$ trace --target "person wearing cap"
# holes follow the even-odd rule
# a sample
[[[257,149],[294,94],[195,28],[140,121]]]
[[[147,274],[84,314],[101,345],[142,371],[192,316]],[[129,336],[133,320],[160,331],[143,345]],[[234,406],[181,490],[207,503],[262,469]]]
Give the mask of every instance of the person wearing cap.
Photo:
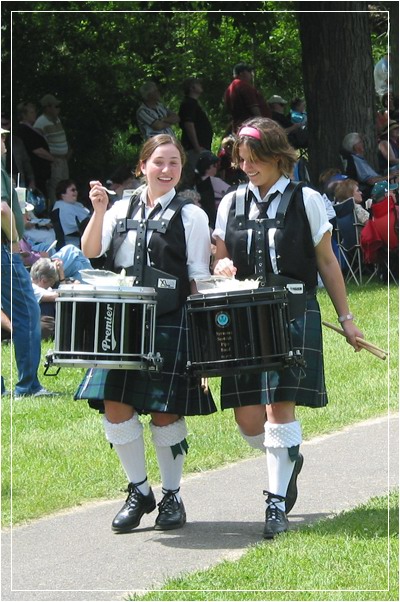
[[[254,118],[244,123],[238,133],[233,149],[233,162],[247,174],[249,182],[246,188],[230,192],[221,201],[218,210],[214,235],[216,242],[214,274],[240,280],[257,279],[261,288],[294,279],[303,283],[306,293],[305,308],[293,314],[288,322],[294,347],[300,350],[304,365],[270,369],[251,374],[247,373],[221,377],[221,408],[233,408],[240,433],[249,445],[266,453],[266,471],[269,475],[263,536],[269,540],[289,529],[287,513],[291,511],[297,499],[297,478],[303,464],[303,457],[299,450],[302,442],[301,424],[295,416],[297,406],[320,408],[328,403],[324,374],[321,316],[316,293],[318,272],[334,306],[341,326],[349,344],[357,351],[361,349],[356,338],[363,335],[355,324],[348,304],[343,276],[331,245],[332,226],[328,219],[320,193],[305,185],[296,186],[289,178],[297,157],[281,127],[272,119]],[[267,340],[268,334],[259,322],[259,337]]]
[[[161,101],[161,95],[158,86],[152,81],[147,81],[141,86],[139,91],[143,101],[136,113],[136,120],[144,141],[151,137],[160,134],[166,134],[174,136],[174,132],[171,126],[179,123],[179,116],[164,105]]]
[[[288,136],[290,142],[293,146],[297,147],[296,133],[303,128],[303,123],[299,122],[293,123],[289,116],[285,115],[284,111],[287,104],[287,101],[278,95],[272,95],[267,101],[269,106],[271,110],[271,118],[279,124],[285,131]]]
[[[399,124],[395,121],[391,120],[382,130],[379,137],[378,148],[378,154],[379,164],[381,171],[387,170],[389,165],[389,170],[398,170],[399,164]]]
[[[54,394],[42,387],[37,374],[41,357],[40,311],[35,299],[29,274],[25,267],[19,254],[19,239],[24,235],[24,226],[23,217],[15,189],[12,185],[11,179],[1,162],[1,307],[5,314],[11,318],[12,324],[12,335],[16,365],[18,374],[13,397],[40,396],[50,396]],[[1,154],[3,159],[6,152],[4,136],[10,132],[1,128]],[[3,376],[1,382],[1,395],[6,394]]]
[[[372,187],[371,194],[372,204],[380,203],[382,201],[386,200],[390,196],[398,206],[398,200],[396,197],[396,192],[394,192],[398,190],[398,183],[390,183],[386,180],[378,182]]]
[[[50,153],[53,158],[51,165],[51,175],[48,187],[48,195],[51,203],[55,202],[55,190],[57,183],[61,180],[69,178],[69,171],[68,160],[71,154],[63,125],[59,116],[61,101],[51,94],[45,94],[40,101],[43,111],[41,115],[36,120],[33,127],[43,134],[48,144]]]
[[[181,141],[187,155],[189,164],[195,167],[200,154],[204,150],[210,150],[212,142],[213,132],[212,126],[206,114],[200,105],[198,100],[203,91],[202,81],[197,78],[190,78],[185,80],[183,85],[184,97],[179,109],[180,126],[182,131]]]
[[[270,110],[261,93],[254,87],[253,83],[254,67],[246,63],[237,63],[233,69],[233,80],[224,93],[224,101],[227,112],[232,116],[232,132],[235,133],[241,124],[247,119],[253,116],[260,116],[269,117],[271,114]]]

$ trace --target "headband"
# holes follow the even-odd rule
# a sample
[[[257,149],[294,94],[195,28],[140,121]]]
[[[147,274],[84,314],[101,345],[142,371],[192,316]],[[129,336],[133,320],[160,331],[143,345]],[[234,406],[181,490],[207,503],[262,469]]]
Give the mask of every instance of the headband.
[[[255,138],[259,140],[261,140],[261,132],[257,129],[253,127],[249,126],[243,126],[238,133],[239,136],[244,136],[244,135]]]

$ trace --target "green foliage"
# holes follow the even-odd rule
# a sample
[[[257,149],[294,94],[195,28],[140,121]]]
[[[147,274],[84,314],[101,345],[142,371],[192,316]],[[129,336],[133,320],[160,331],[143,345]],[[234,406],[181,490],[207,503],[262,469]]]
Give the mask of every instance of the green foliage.
[[[2,4],[3,110],[14,112],[18,101],[30,99],[37,102],[44,93],[56,93],[63,101],[61,116],[74,151],[71,167],[73,177],[82,184],[95,177],[105,178],[121,161],[125,163],[137,154],[137,145],[130,143],[128,134],[137,133],[135,113],[140,101],[138,89],[146,79],[153,79],[160,85],[166,104],[177,111],[182,95],[181,86],[184,78],[195,75],[203,78],[205,91],[201,101],[213,124],[215,133],[214,148],[218,146],[229,122],[222,103],[223,93],[231,78],[233,64],[242,60],[254,63],[256,70],[256,85],[266,97],[276,92],[289,99],[302,93],[301,53],[294,2],[240,2],[231,7],[226,3],[203,2],[8,2]],[[375,18],[374,41],[381,48],[384,44],[382,20]],[[11,70],[11,31],[12,35],[12,92],[9,85]],[[125,146],[125,153],[121,152],[121,141]],[[11,91],[14,105],[10,107]]]

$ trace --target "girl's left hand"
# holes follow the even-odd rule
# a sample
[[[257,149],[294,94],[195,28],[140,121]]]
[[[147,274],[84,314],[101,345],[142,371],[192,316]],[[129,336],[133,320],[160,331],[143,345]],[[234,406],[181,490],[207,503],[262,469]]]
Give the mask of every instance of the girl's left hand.
[[[357,341],[355,337],[364,338],[362,331],[361,332],[355,324],[353,320],[347,320],[342,323],[342,327],[346,336],[347,342],[352,346],[353,346],[356,352],[360,351],[362,348]]]

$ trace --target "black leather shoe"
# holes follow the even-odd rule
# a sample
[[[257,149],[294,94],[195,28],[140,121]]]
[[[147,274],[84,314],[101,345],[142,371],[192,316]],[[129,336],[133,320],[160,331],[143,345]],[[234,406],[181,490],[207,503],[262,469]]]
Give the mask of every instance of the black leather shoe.
[[[155,522],[155,530],[167,530],[181,528],[186,522],[186,514],[184,505],[182,500],[178,501],[176,494],[180,489],[174,491],[168,490],[161,501],[158,505],[159,509],[159,513]]]
[[[298,493],[297,486],[297,478],[300,473],[303,466],[304,460],[303,456],[300,452],[297,459],[295,462],[293,472],[287,488],[285,507],[287,515],[291,511],[295,504],[297,500]]]
[[[289,524],[285,512],[280,509],[276,504],[278,502],[284,501],[285,498],[276,494],[272,494],[266,491],[263,493],[269,496],[266,501],[267,505],[263,537],[266,539],[272,539],[277,535],[286,532],[288,529]]]
[[[146,496],[141,493],[136,484],[130,482],[127,489],[128,493],[125,503],[112,522],[112,530],[116,532],[129,532],[138,526],[142,517],[146,513],[151,513],[156,507],[156,500],[150,487],[150,493]]]

